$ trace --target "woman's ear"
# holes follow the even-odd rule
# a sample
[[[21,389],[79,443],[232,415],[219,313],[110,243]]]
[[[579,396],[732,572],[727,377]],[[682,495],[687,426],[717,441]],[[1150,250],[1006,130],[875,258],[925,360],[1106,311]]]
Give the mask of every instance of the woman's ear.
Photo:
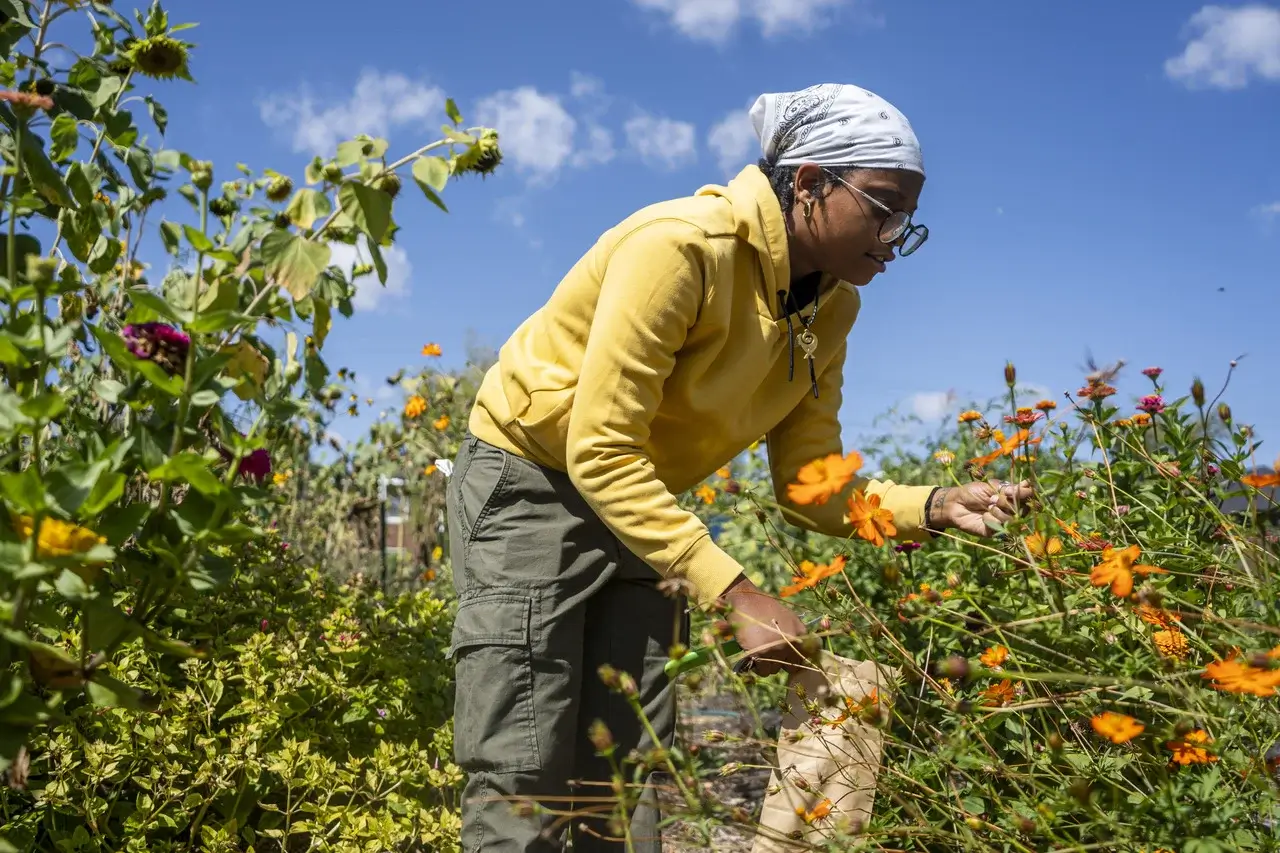
[[[795,203],[803,208],[807,205],[811,207],[821,202],[822,172],[820,167],[812,163],[804,163],[797,169],[794,180],[794,193]]]

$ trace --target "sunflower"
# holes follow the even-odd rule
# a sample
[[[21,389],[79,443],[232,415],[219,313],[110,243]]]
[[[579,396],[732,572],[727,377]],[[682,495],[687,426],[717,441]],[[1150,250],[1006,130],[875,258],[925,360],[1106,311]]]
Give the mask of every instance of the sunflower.
[[[162,34],[138,40],[131,45],[124,56],[138,73],[156,79],[170,79],[176,77],[190,79],[187,63],[189,57],[188,50],[192,45]]]

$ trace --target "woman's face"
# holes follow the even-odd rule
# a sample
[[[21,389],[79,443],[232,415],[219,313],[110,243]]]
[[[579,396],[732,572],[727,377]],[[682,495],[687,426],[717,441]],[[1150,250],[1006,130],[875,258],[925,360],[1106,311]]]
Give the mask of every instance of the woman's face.
[[[879,236],[881,227],[891,212],[903,211],[914,215],[925,178],[918,173],[904,170],[858,169],[842,173],[824,170],[813,164],[806,164],[797,169],[793,219],[797,240],[804,249],[800,272],[821,271],[858,286],[867,284],[894,259],[894,245],[882,242]],[[812,216],[806,221],[803,214],[806,203],[812,203]],[[888,212],[868,199],[863,193],[881,203]]]

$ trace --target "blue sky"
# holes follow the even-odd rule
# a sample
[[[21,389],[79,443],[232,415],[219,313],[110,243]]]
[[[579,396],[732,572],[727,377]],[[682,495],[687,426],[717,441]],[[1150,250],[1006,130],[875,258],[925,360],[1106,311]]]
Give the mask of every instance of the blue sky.
[[[325,351],[332,367],[349,366],[374,390],[399,366],[419,364],[422,343],[441,342],[446,366],[460,362],[468,339],[496,346],[549,295],[561,276],[602,232],[641,206],[722,181],[759,155],[745,115],[755,95],[827,82],[852,82],[881,94],[907,113],[922,141],[928,178],[917,219],[932,230],[928,245],[865,288],[863,313],[852,334],[844,416],[850,442],[892,404],[934,420],[949,416],[948,391],[963,400],[998,393],[1005,359],[1016,361],[1020,378],[1056,396],[1079,387],[1086,348],[1100,361],[1129,359],[1120,389],[1130,400],[1146,388],[1139,369],[1160,364],[1176,397],[1198,372],[1215,389],[1233,358],[1246,352],[1228,396],[1238,416],[1267,436],[1280,431],[1280,294],[1280,6],[1208,6],[1176,0],[1119,4],[889,3],[884,0],[559,0],[554,4],[499,2],[468,6],[385,0],[375,14],[353,20],[349,3],[275,0],[255,5],[249,20],[236,4],[201,4],[193,72],[200,85],[165,84],[157,91],[172,113],[168,144],[216,162],[226,178],[236,161],[299,175],[310,156],[362,131],[390,138],[394,154],[438,137],[444,95],[455,98],[467,121],[497,124],[507,157],[499,175],[449,185],[445,216],[406,187],[389,291],[372,281],[357,315],[336,328]],[[392,401],[370,411],[333,427],[348,440]]]

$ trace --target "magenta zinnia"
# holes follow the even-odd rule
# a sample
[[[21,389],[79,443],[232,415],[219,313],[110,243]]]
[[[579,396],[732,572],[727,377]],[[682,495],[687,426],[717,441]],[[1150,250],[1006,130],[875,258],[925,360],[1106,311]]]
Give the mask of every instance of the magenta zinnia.
[[[1156,380],[1163,372],[1162,368],[1154,366],[1152,367],[1148,367],[1142,370],[1142,374],[1153,380]]]
[[[271,474],[272,466],[269,453],[264,449],[256,449],[240,460],[237,471],[238,475],[252,479],[260,483]]]
[[[171,375],[177,374],[184,369],[190,346],[190,337],[185,333],[167,324],[155,322],[125,325],[122,335],[128,349],[136,357],[156,363]]]
[[[1149,414],[1154,415],[1162,413],[1165,408],[1165,404],[1161,395],[1155,394],[1142,396],[1137,405],[1138,409]]]

